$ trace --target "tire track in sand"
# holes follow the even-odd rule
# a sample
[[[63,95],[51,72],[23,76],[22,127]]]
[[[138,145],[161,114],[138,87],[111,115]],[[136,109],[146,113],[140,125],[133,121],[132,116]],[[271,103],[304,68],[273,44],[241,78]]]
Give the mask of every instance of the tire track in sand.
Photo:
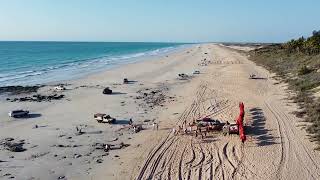
[[[170,136],[170,134],[168,134],[164,139],[155,149],[150,152],[142,168],[141,169],[137,178],[137,180],[142,180],[144,175],[146,171],[153,159],[163,147],[164,145],[168,140]]]
[[[313,159],[302,142],[300,142],[299,135],[297,135],[294,129],[296,127],[292,127],[292,124],[287,123],[292,121],[290,119],[283,111],[280,111],[280,107],[276,104],[273,103],[272,105],[266,102],[265,104],[272,113],[280,125],[280,131],[284,132],[285,134],[285,140],[287,140],[283,142],[289,144],[287,145],[285,144],[284,148],[285,147],[289,146],[290,152],[289,150],[285,151],[286,153],[287,154],[283,154],[286,158],[286,162],[282,164],[280,163],[277,173],[277,177],[282,176],[284,176],[284,173],[289,174],[290,174],[290,170],[287,168],[284,169],[284,166],[288,167],[288,160],[292,163],[298,163],[304,167],[303,169],[307,171],[308,175],[309,175],[314,179],[318,179],[320,176],[319,167],[318,165]],[[297,161],[292,160],[292,158],[296,158]],[[283,172],[285,170],[288,172]]]

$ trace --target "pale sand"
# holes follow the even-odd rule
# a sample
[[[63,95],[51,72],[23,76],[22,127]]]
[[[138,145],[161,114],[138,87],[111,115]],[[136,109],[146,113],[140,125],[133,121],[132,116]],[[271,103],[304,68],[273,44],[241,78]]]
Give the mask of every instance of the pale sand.
[[[64,92],[69,100],[35,103],[21,103],[1,102],[0,107],[0,134],[1,138],[12,137],[17,140],[25,139],[27,151],[16,153],[3,150],[0,151],[0,175],[13,174],[5,177],[13,176],[17,179],[56,179],[60,176],[70,179],[148,179],[220,179],[320,179],[320,159],[319,152],[312,150],[316,146],[308,140],[305,131],[301,129],[299,120],[290,113],[297,107],[286,99],[287,95],[284,85],[275,83],[269,72],[249,61],[246,57],[231,49],[212,44],[203,44],[201,48],[197,46],[148,61],[131,64],[109,71],[71,82],[70,90]],[[205,105],[214,104],[216,113],[211,117],[231,121],[238,115],[237,103],[242,100],[245,104],[246,115],[245,119],[248,126],[247,141],[243,146],[237,135],[227,136],[220,134],[210,134],[206,142],[192,136],[172,136],[171,129],[180,124],[179,117],[186,114],[194,101],[199,102],[197,92],[203,96],[199,99],[204,102],[203,113],[208,113]],[[127,130],[120,130],[124,125],[110,125],[97,123],[93,118],[94,112],[105,112],[123,121],[132,117],[135,123],[142,123],[147,119],[154,120],[159,124],[159,131],[153,131],[150,125],[152,121],[144,123],[145,130],[135,134]],[[137,92],[146,88],[155,89],[161,88],[166,95],[174,97],[174,101],[167,100],[163,107],[150,108],[138,106],[142,101],[135,99]],[[9,119],[6,112],[17,107],[26,108],[35,113],[41,113],[40,117],[16,120]],[[101,150],[96,150],[92,145],[96,143],[109,143],[115,138],[119,138],[114,143],[123,142],[131,145],[125,149],[111,151],[107,154]],[[195,69],[200,70],[202,74],[194,76],[191,80],[183,81],[177,79],[177,73],[185,73],[190,74]],[[95,85],[109,86],[120,94],[110,96],[102,94],[102,88]],[[88,125],[84,130],[88,133],[79,136],[75,135],[75,126]],[[139,82],[126,85],[120,85],[124,76]],[[248,79],[250,72],[267,79],[252,80]],[[205,58],[214,62],[206,66],[197,65]],[[58,144],[70,145],[73,147],[51,147]],[[185,116],[188,122],[192,121],[192,116]],[[96,159],[102,159],[104,163],[97,163]],[[31,128],[36,124],[41,127],[35,129]],[[85,84],[89,87],[75,88]],[[81,154],[81,157],[75,158],[75,154]],[[47,92],[47,87],[41,91]],[[204,92],[203,84],[207,87]]]

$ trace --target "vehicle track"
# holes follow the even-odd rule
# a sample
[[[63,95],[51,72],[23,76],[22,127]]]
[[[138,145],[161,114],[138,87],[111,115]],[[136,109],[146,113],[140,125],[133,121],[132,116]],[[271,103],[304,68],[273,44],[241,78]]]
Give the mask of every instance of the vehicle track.
[[[234,173],[236,169],[235,164],[231,162],[227,149],[229,142],[226,137],[226,143],[220,151],[216,142],[207,143],[193,136],[174,136],[170,133],[153,151],[149,154],[145,163],[141,169],[137,179],[164,179],[166,174],[166,179],[212,179],[215,177],[225,179],[230,179],[230,177],[234,177]],[[218,117],[225,120],[231,117],[227,112],[229,108],[234,108],[230,103],[231,101],[227,99],[219,99],[216,92],[208,88],[206,84],[200,86],[194,101],[181,115],[179,119],[179,124],[189,122],[193,119],[201,116],[201,114],[208,114],[212,117]]]
[[[176,135],[172,141],[172,134],[159,144],[148,156],[138,175],[138,179],[213,179],[320,179],[320,161],[317,161],[317,154],[305,142],[292,121],[293,118],[285,110],[284,105],[280,103],[283,100],[276,99],[280,93],[278,91],[271,80],[259,81],[249,80],[245,77],[250,71],[260,74],[265,73],[267,78],[269,75],[249,62],[246,58],[238,53],[219,47],[213,47],[223,52],[216,57],[222,61],[238,61],[242,63],[217,68],[209,82],[202,82],[195,94],[194,100],[189,107],[184,110],[176,124],[178,126],[193,122],[195,119],[206,116],[224,121],[232,121],[238,114],[238,109],[237,105],[239,100],[244,101],[247,107],[260,107],[264,114],[264,120],[257,120],[257,118],[250,117],[253,124],[258,124],[257,127],[253,127],[252,134],[248,134],[248,142],[242,144],[236,135],[232,135],[225,137],[217,133],[210,133],[210,141],[201,140],[200,137],[181,135]],[[240,66],[236,71],[232,71],[231,66]],[[259,141],[268,141],[268,143],[256,143]],[[247,121],[248,117],[246,114],[245,118]]]
[[[277,178],[286,177],[290,174],[288,166],[290,167],[287,163],[298,161],[305,168],[303,168],[307,173],[309,175],[314,179],[320,178],[319,166],[313,159],[310,154],[306,149],[302,142],[300,142],[299,135],[297,135],[294,129],[290,123],[290,118],[282,111],[280,111],[281,108],[277,104],[270,102],[265,102],[266,106],[275,118],[277,121],[281,137],[283,137],[284,141],[281,141],[282,151],[280,162],[277,171]],[[294,140],[291,138],[296,137]]]

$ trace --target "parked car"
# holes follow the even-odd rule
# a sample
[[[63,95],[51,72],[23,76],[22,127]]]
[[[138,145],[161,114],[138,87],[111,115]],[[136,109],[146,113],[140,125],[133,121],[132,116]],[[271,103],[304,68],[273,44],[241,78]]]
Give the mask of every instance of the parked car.
[[[103,90],[103,94],[112,94],[112,90],[108,87],[107,87]]]
[[[239,134],[239,128],[237,124],[233,123],[234,124],[225,124],[223,127],[223,133],[224,135],[229,134]]]
[[[130,81],[126,78],[123,79],[123,84],[128,84],[129,82]]]
[[[63,86],[61,85],[60,85],[58,87],[57,85],[54,89],[58,91],[62,91],[67,89]]]
[[[200,71],[198,70],[196,70],[192,73],[195,74],[200,74]]]
[[[178,75],[178,79],[182,80],[186,80],[190,77],[188,75],[183,73],[179,73]]]
[[[23,110],[15,110],[11,111],[8,113],[9,117],[17,118],[21,117],[25,117],[29,115],[29,111]]]
[[[207,127],[208,130],[218,131],[222,130],[222,126],[223,127],[225,123],[220,122],[219,120],[215,120],[210,118],[201,118],[203,119],[198,119],[197,122],[198,127]]]
[[[95,114],[94,115],[94,119],[98,121],[100,123],[115,123],[116,119],[111,117],[112,116],[105,114],[101,113],[97,113]]]

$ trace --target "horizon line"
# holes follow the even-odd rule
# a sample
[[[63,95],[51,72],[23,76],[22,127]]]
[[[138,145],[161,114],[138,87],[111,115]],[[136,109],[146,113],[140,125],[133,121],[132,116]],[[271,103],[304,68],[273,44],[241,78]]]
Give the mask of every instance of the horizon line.
[[[216,41],[190,42],[180,42],[166,41],[160,42],[162,41],[81,41],[73,40],[75,41],[67,40],[0,40],[0,42],[52,42],[71,43],[167,43],[186,44],[197,44],[216,43],[226,43],[245,44],[280,44],[285,42],[261,42],[239,41],[241,42],[233,41]]]

